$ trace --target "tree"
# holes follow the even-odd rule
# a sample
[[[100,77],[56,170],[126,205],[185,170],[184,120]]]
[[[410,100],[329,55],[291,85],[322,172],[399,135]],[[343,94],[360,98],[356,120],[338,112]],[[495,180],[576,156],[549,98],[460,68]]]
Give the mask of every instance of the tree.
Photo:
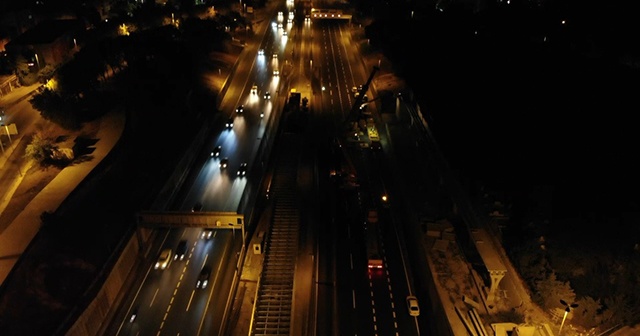
[[[29,143],[26,148],[25,157],[34,161],[41,165],[49,160],[54,150],[57,148],[54,142],[54,140],[44,135],[42,132],[38,131],[34,135]]]
[[[534,300],[547,310],[550,310],[559,307],[558,303],[561,299],[567,302],[574,302],[576,296],[569,282],[563,282],[558,280],[554,271],[546,278],[535,282],[535,286],[534,291],[535,291]]]
[[[77,104],[75,99],[64,97],[57,92],[47,88],[41,93],[35,95],[29,100],[34,108],[40,111],[41,116],[45,119],[55,123],[68,130],[73,130],[78,129],[81,125],[77,111]]]
[[[37,74],[32,72],[32,66],[29,65],[29,62],[25,56],[21,54],[16,56],[15,66],[16,68],[16,74],[21,84],[26,85],[31,85],[37,81]]]
[[[582,326],[588,329],[600,326],[601,318],[600,313],[602,306],[599,301],[596,300],[591,297],[584,297],[576,302],[578,305],[578,307],[572,310],[573,316],[572,321],[577,324]]]

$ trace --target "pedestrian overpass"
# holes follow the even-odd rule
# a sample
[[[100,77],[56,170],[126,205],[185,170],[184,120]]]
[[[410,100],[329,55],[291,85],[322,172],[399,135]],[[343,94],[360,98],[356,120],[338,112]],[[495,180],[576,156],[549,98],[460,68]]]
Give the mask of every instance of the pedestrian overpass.
[[[160,228],[197,228],[241,230],[244,238],[244,215],[233,212],[190,212],[168,211],[141,211],[136,214],[136,218],[138,227],[153,229]]]
[[[313,20],[351,20],[353,15],[343,13],[343,11],[339,9],[325,9],[311,8],[310,18]]]

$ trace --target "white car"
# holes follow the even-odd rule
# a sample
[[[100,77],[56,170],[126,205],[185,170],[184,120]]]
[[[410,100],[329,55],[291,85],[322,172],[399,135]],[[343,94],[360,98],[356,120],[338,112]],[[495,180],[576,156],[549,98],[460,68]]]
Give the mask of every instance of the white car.
[[[157,261],[154,266],[154,269],[161,269],[163,270],[167,268],[171,259],[172,251],[169,247],[168,249],[164,249],[159,256]]]
[[[417,298],[414,296],[407,296],[406,301],[407,301],[407,305],[410,316],[412,316],[416,317],[420,315],[420,309],[419,307]]]

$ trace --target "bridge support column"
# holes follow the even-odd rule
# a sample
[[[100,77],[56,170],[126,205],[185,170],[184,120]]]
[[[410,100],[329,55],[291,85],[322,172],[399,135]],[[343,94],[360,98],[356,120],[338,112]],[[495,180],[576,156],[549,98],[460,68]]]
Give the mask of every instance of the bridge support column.
[[[502,270],[489,270],[490,282],[490,287],[487,294],[486,300],[489,305],[493,304],[495,300],[495,293],[497,292],[499,285],[500,281],[503,279],[506,274],[506,271]]]

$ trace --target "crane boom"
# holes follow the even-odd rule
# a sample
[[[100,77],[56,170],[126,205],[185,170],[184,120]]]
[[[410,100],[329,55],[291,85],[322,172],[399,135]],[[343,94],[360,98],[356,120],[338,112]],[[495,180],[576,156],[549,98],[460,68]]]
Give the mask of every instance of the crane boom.
[[[367,92],[375,74],[379,69],[380,67],[374,66],[366,82],[362,86],[360,93],[355,97],[355,101],[353,105],[349,114],[350,121],[356,121],[359,117],[360,111],[360,107],[363,103],[363,98],[366,92]]]

